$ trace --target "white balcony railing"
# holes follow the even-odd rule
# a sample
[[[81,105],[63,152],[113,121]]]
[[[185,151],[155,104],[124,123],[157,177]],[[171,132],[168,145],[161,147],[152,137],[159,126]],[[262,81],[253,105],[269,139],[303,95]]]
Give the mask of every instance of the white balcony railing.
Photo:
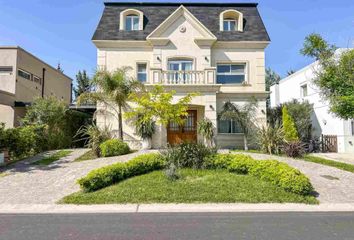
[[[200,71],[191,70],[185,71],[164,70],[158,69],[152,69],[152,83],[157,84],[180,85],[195,85],[214,84],[215,82],[215,69],[207,69]]]
[[[163,84],[204,84],[204,71],[174,71],[171,70],[167,71],[162,71],[162,79],[161,79]]]

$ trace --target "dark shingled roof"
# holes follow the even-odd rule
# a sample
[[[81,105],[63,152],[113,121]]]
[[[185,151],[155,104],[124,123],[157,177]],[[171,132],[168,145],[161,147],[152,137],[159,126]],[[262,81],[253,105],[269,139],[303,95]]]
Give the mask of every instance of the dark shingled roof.
[[[217,37],[218,41],[270,41],[270,39],[257,9],[257,4],[253,3],[168,3],[151,3],[145,2],[139,3],[128,2],[124,3],[105,3],[105,8],[102,17],[94,34],[92,40],[146,40],[146,37],[154,30],[169,16],[181,5],[183,5],[203,24]],[[219,14],[223,11],[228,9],[234,9],[243,13],[244,23],[244,32],[223,32],[219,30]],[[120,12],[128,8],[133,8],[142,11],[144,14],[144,27],[142,31],[119,31]]]

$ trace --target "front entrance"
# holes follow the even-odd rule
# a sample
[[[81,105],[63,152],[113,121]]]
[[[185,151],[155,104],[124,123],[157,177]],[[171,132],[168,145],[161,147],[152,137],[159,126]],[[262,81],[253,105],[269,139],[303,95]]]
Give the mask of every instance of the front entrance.
[[[185,142],[191,142],[196,143],[197,141],[197,110],[188,110],[188,115],[186,118],[184,125],[181,126],[173,122],[170,122],[168,126],[167,133],[167,138],[168,142],[170,145],[174,145],[179,144]]]

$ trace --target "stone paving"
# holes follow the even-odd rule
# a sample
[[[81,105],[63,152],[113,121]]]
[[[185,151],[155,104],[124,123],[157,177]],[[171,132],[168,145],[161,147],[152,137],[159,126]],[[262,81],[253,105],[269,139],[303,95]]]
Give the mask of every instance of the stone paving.
[[[74,149],[70,155],[59,160],[47,166],[32,165],[31,162],[38,160],[38,157],[17,163],[5,171],[5,176],[0,177],[0,204],[46,204],[55,203],[63,197],[79,190],[79,185],[75,183],[77,179],[84,176],[91,170],[117,162],[122,162],[127,161],[144,152],[137,152],[117,157],[103,158],[79,162],[73,162],[77,157],[89,150],[85,149]]]
[[[250,155],[256,159],[273,159],[285,162],[291,166],[298,169],[307,176],[308,176],[315,189],[318,194],[318,200],[322,203],[354,203],[354,174],[350,172],[344,171],[336,168],[314,163],[294,159],[285,157],[273,156],[268,155],[264,154],[248,153],[243,153]]]
[[[73,160],[87,151],[87,149],[75,149],[70,155],[55,162],[47,166],[40,166],[29,164],[32,162],[38,160],[38,158],[31,159],[17,163],[6,170],[4,176],[0,177],[0,204],[53,204],[63,197],[79,190],[76,180],[81,177],[86,175],[91,170],[117,162],[124,162],[129,160],[136,156],[150,151],[142,151],[116,157],[104,158],[79,162],[73,162]],[[331,167],[314,163],[283,157],[275,156],[271,156],[264,154],[246,153],[257,159],[274,159],[285,162],[299,170],[309,177],[318,194],[318,198],[321,203],[354,203],[354,174]]]

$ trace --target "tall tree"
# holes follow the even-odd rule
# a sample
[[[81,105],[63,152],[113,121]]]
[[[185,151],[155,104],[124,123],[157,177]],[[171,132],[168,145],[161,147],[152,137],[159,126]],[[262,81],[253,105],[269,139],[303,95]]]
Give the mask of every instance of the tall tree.
[[[319,34],[311,34],[305,38],[303,49],[301,49],[301,53],[306,56],[314,57],[319,62],[319,67],[316,71],[315,83],[319,88],[322,96],[329,101],[330,111],[334,113],[337,116],[344,119],[349,119],[354,118],[354,49],[347,50],[334,54],[335,50],[335,46],[327,43]]]
[[[81,72],[80,70],[76,76],[77,83],[77,87],[75,88],[74,89],[75,97],[77,98],[83,93],[87,92],[91,92],[92,88],[92,84],[90,79],[86,72],[86,70],[84,70]]]
[[[269,91],[271,86],[275,84],[278,84],[280,80],[280,76],[274,71],[270,68],[267,68],[266,71],[265,81],[266,87],[266,91]]]
[[[254,99],[242,106],[237,105],[229,101],[225,103],[221,112],[221,119],[224,120],[232,120],[236,122],[238,124],[242,131],[244,135],[243,140],[244,138],[244,149],[248,151],[248,139],[253,129],[255,129],[256,116],[256,112],[258,104],[256,100]]]
[[[107,113],[112,110],[117,119],[118,125],[118,135],[121,140],[123,140],[123,127],[122,114],[123,110],[128,106],[128,98],[131,93],[138,90],[141,86],[140,82],[128,76],[128,72],[132,69],[128,67],[122,67],[124,68],[119,68],[112,72],[105,70],[98,70],[91,81],[92,87],[97,90],[94,92],[85,92],[81,94],[78,98],[78,105],[88,100],[98,102],[105,104],[108,108],[104,111]]]

